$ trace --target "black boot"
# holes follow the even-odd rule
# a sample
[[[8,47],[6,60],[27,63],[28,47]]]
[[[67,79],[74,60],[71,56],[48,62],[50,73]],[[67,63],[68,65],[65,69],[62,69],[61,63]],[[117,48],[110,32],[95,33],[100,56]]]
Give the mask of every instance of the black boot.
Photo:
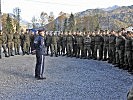
[[[2,56],[0,54],[0,59],[2,59]]]
[[[5,54],[5,57],[9,57],[9,55]]]

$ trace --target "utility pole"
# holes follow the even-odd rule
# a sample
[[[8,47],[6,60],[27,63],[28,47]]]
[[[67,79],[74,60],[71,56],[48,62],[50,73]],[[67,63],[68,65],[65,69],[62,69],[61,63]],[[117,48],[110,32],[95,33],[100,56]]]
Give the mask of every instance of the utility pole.
[[[0,1],[0,31],[2,31],[2,17],[1,6],[1,0]]]
[[[19,31],[20,27],[20,15],[21,9],[17,7],[13,9],[13,13],[15,14],[15,17],[17,20],[18,21],[16,27],[16,31]]]

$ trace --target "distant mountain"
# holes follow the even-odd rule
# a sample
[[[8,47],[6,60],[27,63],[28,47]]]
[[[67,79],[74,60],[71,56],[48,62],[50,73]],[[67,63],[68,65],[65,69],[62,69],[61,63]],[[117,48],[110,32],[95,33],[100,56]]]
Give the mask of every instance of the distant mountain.
[[[114,6],[106,8],[101,8],[105,11],[111,11],[116,9],[120,7],[118,5],[114,5]]]
[[[117,30],[123,27],[127,27],[133,24],[133,5],[129,6],[124,6],[120,7],[116,5],[115,6],[103,9],[88,9],[85,11],[80,12],[76,13],[75,14],[75,19],[77,24],[76,28],[81,30],[84,29],[89,30],[93,30],[97,28],[104,29],[115,29]]]
[[[88,9],[84,11],[78,12],[74,14],[75,20],[75,24],[76,22],[75,28],[74,30],[89,31],[93,31],[97,29],[103,29],[103,30],[107,29],[112,30],[110,29],[118,30],[124,27],[127,27],[133,25],[133,5],[129,6],[124,6],[120,7],[116,5],[111,7],[106,8],[102,9],[104,8],[94,9]],[[69,17],[70,16],[62,15],[60,16],[50,23],[49,22],[46,26],[45,25],[46,29],[50,29],[50,30],[56,27],[59,27],[55,29],[61,30],[59,29],[61,29],[62,31],[65,19],[68,19]],[[67,22],[68,24],[70,23],[68,22]]]

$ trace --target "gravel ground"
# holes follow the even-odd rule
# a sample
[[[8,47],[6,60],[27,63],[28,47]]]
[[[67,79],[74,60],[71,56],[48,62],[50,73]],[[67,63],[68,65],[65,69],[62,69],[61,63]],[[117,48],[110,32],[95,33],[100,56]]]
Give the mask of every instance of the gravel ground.
[[[0,100],[126,100],[126,96],[128,91],[132,86],[133,80],[133,76],[129,74],[125,71],[114,67],[106,62],[91,60],[78,59],[74,58],[60,57],[46,57],[45,62],[45,74],[47,78],[46,80],[36,80],[34,77],[35,60],[35,56],[31,55],[29,55],[24,56],[16,56],[8,58],[4,58],[0,60]]]

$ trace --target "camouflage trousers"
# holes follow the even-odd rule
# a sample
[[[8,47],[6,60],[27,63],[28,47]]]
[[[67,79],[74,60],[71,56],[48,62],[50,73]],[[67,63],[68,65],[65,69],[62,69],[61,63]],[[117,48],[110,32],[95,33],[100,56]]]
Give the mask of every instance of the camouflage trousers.
[[[8,50],[9,56],[12,55],[13,55],[14,42],[8,42]]]
[[[67,55],[71,55],[72,57],[73,48],[73,44],[71,43],[67,43]]]
[[[124,65],[124,50],[116,50],[116,64]]]
[[[25,53],[29,53],[30,49],[30,42],[24,42],[24,51]]]
[[[86,57],[90,58],[91,56],[91,46],[89,45],[84,45],[84,57]]]
[[[115,57],[116,51],[115,46],[109,46],[109,62],[110,62],[114,64],[116,63],[116,58],[115,60],[116,55]]]
[[[51,54],[52,56],[55,52],[55,55],[57,55],[57,44],[51,44]]]
[[[132,67],[132,61],[133,63],[132,55],[132,51],[130,49],[129,51],[125,51],[124,60],[125,65],[126,65],[130,67]]]
[[[94,55],[97,60],[98,56],[98,52],[97,52],[99,49],[99,59],[102,59],[103,55],[103,50],[102,45],[95,45],[94,51]]]
[[[19,54],[20,44],[21,43],[14,43],[15,54]]]

